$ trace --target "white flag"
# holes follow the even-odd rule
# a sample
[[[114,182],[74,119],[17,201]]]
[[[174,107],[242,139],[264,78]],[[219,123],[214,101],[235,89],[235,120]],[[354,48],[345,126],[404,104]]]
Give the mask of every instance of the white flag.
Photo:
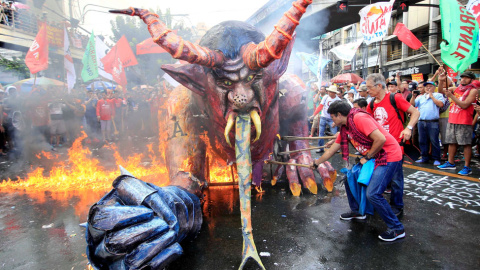
[[[98,74],[104,78],[111,81],[113,80],[113,76],[105,71],[104,68],[103,61],[102,63],[101,59],[106,56],[110,49],[98,36],[96,36],[95,41],[96,53],[98,69]]]
[[[366,44],[368,45],[374,42],[381,40],[388,35],[388,28],[391,17],[393,6],[394,0],[389,1],[391,2],[379,2],[366,6],[360,10],[359,14],[361,18],[360,25],[360,29],[363,36]]]
[[[64,67],[66,71],[67,85],[68,89],[68,93],[70,93],[71,89],[73,89],[74,85],[76,81],[76,74],[73,62],[73,59],[70,52],[70,44],[69,40],[68,33],[65,26],[64,27]]]
[[[338,58],[347,61],[351,61],[355,55],[356,52],[364,40],[363,39],[359,39],[358,41],[346,44],[343,44],[335,47],[330,50],[330,52],[334,53]]]

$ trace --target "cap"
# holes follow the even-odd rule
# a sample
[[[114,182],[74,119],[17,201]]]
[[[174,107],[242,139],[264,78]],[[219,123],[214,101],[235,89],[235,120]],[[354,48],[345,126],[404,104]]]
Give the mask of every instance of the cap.
[[[425,86],[429,84],[433,85],[434,87],[435,85],[436,84],[432,81],[427,81],[422,84]]]
[[[4,93],[6,92],[2,89],[0,89],[0,93]]]
[[[346,93],[351,94],[355,94],[355,90],[351,89],[353,90],[350,90]]]
[[[359,89],[357,90],[360,92],[367,91],[367,89],[366,85],[361,85]]]
[[[477,78],[476,77],[475,74],[471,71],[467,71],[463,73],[459,76],[462,77],[467,77],[473,79]]]
[[[390,85],[394,85],[397,86],[397,82],[395,81],[389,81],[386,85],[386,86]]]
[[[410,82],[408,85],[408,90],[412,91],[417,89],[417,85],[418,86],[416,82]]]
[[[337,86],[333,85],[331,86],[326,89],[326,90],[330,92],[333,92],[338,94],[339,93],[337,89]]]

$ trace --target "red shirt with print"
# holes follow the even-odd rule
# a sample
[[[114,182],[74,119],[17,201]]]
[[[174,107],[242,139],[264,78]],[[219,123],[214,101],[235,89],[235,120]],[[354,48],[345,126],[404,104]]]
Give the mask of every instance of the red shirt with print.
[[[385,137],[386,141],[383,146],[383,148],[387,154],[387,162],[396,162],[402,160],[402,151],[397,141],[391,134],[381,127],[379,123],[374,119],[370,116],[362,113],[359,113],[355,115],[353,119],[356,127],[359,132],[367,136],[368,136],[374,131],[378,129]],[[357,142],[349,135],[348,138],[351,143],[355,148],[359,152],[363,155],[366,155],[370,149],[365,148]],[[341,136],[337,136],[336,143],[340,144],[341,140]]]
[[[398,117],[396,112],[390,101],[390,93],[387,93],[383,99],[379,103],[375,103],[372,111],[369,104],[367,107],[367,112],[371,114],[375,120],[399,142],[401,142],[400,134],[404,129],[402,122]],[[399,111],[403,121],[405,121],[403,113],[407,111],[411,105],[408,101],[405,100],[401,94],[395,94],[396,105]]]
[[[100,116],[100,120],[111,120],[115,115],[115,105],[113,101],[111,100],[106,100],[102,99],[97,102],[97,106],[96,111],[97,116]]]

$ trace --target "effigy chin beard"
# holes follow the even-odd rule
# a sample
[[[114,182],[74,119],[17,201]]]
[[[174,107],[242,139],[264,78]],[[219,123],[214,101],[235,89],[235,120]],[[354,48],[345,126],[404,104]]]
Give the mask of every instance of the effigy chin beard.
[[[90,208],[86,233],[87,245],[87,256],[94,269],[162,269],[181,255],[183,251],[179,243],[186,239],[193,239],[201,228],[202,222],[201,204],[199,198],[181,187],[176,186],[158,187],[152,184],[144,182],[130,175],[122,175],[113,182],[113,189],[98,202]]]

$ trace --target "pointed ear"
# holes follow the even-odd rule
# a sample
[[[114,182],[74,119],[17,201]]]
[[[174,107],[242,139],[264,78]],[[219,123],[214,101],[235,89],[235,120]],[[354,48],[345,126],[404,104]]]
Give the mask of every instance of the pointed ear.
[[[196,93],[202,96],[204,95],[206,83],[206,76],[204,68],[202,66],[194,64],[166,64],[161,67],[165,72],[178,82],[195,93]]]
[[[284,51],[281,58],[274,61],[271,65],[272,70],[276,77],[276,79],[278,79],[285,73],[287,69],[290,56],[291,53],[295,42],[296,34],[295,32],[292,38],[292,39],[287,46]]]

